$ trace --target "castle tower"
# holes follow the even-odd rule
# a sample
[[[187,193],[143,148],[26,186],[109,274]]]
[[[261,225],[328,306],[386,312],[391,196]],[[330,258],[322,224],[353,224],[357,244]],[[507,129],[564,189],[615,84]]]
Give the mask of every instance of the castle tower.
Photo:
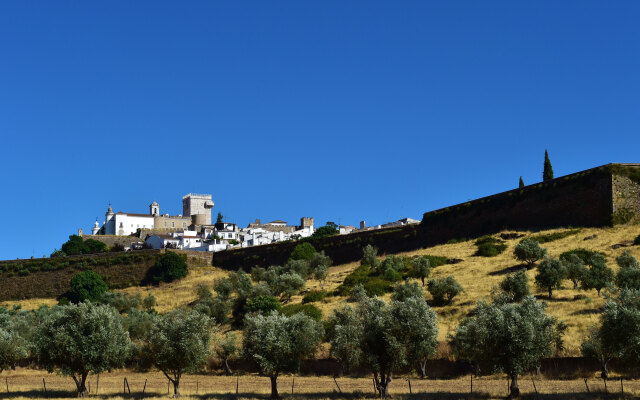
[[[159,205],[155,200],[150,204],[149,209],[150,207],[150,214],[154,216],[158,216],[160,215],[159,210]]]
[[[192,217],[195,215],[204,215],[204,221],[206,225],[211,225],[212,218],[211,217],[212,209],[214,205],[211,194],[201,194],[189,193],[183,197],[183,215],[186,217]]]

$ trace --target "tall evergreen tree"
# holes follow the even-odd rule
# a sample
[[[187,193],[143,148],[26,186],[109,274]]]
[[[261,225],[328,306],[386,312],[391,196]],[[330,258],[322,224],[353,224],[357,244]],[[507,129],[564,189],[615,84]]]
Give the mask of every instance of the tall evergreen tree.
[[[520,175],[519,183],[519,187],[520,189],[525,187],[524,181],[523,180],[521,176]]]
[[[543,181],[545,181],[553,179],[554,177],[553,169],[548,155],[548,151],[546,149],[545,152],[545,157],[543,175]]]

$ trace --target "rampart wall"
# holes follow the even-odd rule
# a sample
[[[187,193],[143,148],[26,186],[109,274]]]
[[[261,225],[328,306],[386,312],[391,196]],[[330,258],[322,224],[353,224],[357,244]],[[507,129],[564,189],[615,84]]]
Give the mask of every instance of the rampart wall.
[[[324,250],[336,264],[357,261],[361,256],[361,248],[368,244],[376,246],[381,254],[409,251],[446,242],[452,239],[471,238],[506,230],[536,230],[563,227],[596,227],[622,223],[637,222],[640,215],[640,164],[609,164],[603,166],[561,177],[555,179],[425,213],[421,224],[401,227],[367,231],[324,238],[311,238],[307,240],[319,251]],[[249,271],[255,265],[264,266],[284,264],[298,242],[285,242],[213,253],[213,265],[228,269],[242,268]]]

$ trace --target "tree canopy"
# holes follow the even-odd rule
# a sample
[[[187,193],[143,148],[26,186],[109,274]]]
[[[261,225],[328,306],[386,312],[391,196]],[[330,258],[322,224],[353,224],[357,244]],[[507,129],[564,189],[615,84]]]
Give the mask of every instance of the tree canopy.
[[[486,374],[501,372],[506,373],[511,379],[510,391],[512,396],[517,396],[519,392],[517,377],[531,368],[539,366],[540,360],[553,354],[554,350],[562,348],[561,338],[566,326],[545,312],[545,304],[537,301],[534,297],[528,296],[520,303],[491,304],[480,301],[472,315],[464,319],[449,340],[456,355],[469,360],[475,365],[479,373]]]
[[[177,279],[186,277],[188,273],[188,269],[185,257],[171,251],[167,251],[165,254],[161,254],[157,259],[153,272],[153,280],[156,282],[171,282]]]
[[[270,377],[271,385],[271,398],[279,398],[277,387],[277,377],[284,372],[297,372],[303,359],[313,356],[323,336],[323,328],[321,324],[315,321],[303,313],[297,313],[290,317],[274,312],[268,315],[248,315],[245,319],[245,324],[243,340],[243,353],[244,357],[255,362],[259,367],[262,373]]]
[[[72,278],[70,282],[70,288],[65,297],[72,303],[79,303],[87,301],[97,302],[109,289],[109,288],[100,275],[91,270],[76,273]]]
[[[120,316],[113,307],[86,302],[77,305],[55,306],[51,311],[37,327],[33,344],[39,365],[50,372],[57,371],[64,375],[72,377],[76,385],[79,396],[83,396],[87,393],[86,380],[89,373],[99,373],[116,368],[122,367],[129,353],[131,343],[128,332],[123,328]]]
[[[545,155],[543,171],[543,181],[551,180],[554,179],[554,174],[552,166],[549,157],[548,152],[549,151],[545,150]]]

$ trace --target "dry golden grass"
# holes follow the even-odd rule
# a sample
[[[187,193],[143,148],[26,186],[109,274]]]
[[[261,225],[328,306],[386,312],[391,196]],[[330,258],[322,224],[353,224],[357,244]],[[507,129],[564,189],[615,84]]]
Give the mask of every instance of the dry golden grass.
[[[426,398],[445,399],[470,398],[491,399],[505,398],[507,394],[507,383],[504,377],[497,375],[488,377],[473,377],[473,396],[469,396],[470,388],[470,376],[444,380],[411,378],[411,396],[407,377],[395,377],[390,386],[390,394],[397,399],[422,399]],[[197,374],[183,376],[180,388],[181,394],[188,399],[266,399],[270,393],[269,379],[258,375],[222,376]],[[295,399],[345,399],[374,398],[372,381],[370,375],[359,378],[338,377],[335,382],[332,377],[294,376],[281,376],[278,380],[278,387],[281,397]],[[140,397],[149,398],[167,398],[167,380],[161,372],[138,373],[124,370],[99,375],[89,377],[90,396],[113,399]],[[47,373],[43,370],[19,369],[2,373],[2,392],[0,398],[19,399],[47,398],[51,399],[75,397],[75,385],[71,378]],[[570,398],[593,399],[605,397],[603,381],[592,377],[588,382],[591,394],[587,396],[583,380],[554,380],[533,376],[522,376],[519,381],[522,398],[534,398],[533,377],[538,392],[547,399],[563,399]],[[640,395],[640,380],[625,380],[624,391],[627,396]],[[609,399],[621,392],[620,381],[608,381]],[[131,393],[123,394],[123,383],[126,376]],[[43,379],[46,383],[47,393],[44,392]],[[238,384],[238,395],[236,396],[236,384]],[[7,384],[10,392],[4,391]],[[338,392],[338,384],[342,393]]]
[[[439,326],[439,340],[445,341],[449,333],[453,333],[457,325],[473,308],[478,300],[489,297],[492,287],[498,285],[505,275],[499,272],[519,264],[513,256],[513,248],[521,239],[507,240],[508,247],[501,255],[489,258],[473,256],[476,250],[473,240],[460,243],[440,245],[402,254],[408,256],[428,254],[463,259],[460,263],[440,266],[432,270],[432,277],[438,278],[453,275],[465,290],[450,306],[434,307],[440,317]],[[566,281],[563,289],[554,291],[554,300],[546,300],[546,292],[538,290],[533,284],[534,270],[528,271],[532,292],[548,303],[548,312],[567,322],[568,328],[565,338],[565,355],[579,355],[579,346],[588,328],[598,322],[599,312],[605,300],[597,295],[595,290],[574,290],[570,281]],[[640,232],[640,225],[631,225],[608,228],[586,228],[574,235],[541,245],[547,248],[551,256],[557,257],[564,251],[579,248],[601,251],[607,256],[608,267],[618,270],[614,259],[627,249],[640,260],[640,246],[613,249],[612,245],[634,239]],[[201,284],[211,285],[215,279],[226,276],[228,272],[209,266],[191,268],[188,277],[177,282],[156,286],[128,288],[120,291],[131,294],[140,293],[143,297],[150,292],[158,299],[158,312],[165,312],[175,308],[187,305],[196,299],[195,290]],[[339,286],[347,275],[360,264],[356,262],[330,267],[326,283],[308,280],[305,290],[333,290]],[[335,296],[316,303],[326,318],[336,308],[344,304],[345,297]],[[55,299],[33,299],[24,301],[5,302],[0,305],[20,304],[28,310],[43,305],[54,305]],[[302,301],[303,294],[292,297],[290,303],[298,303]],[[563,229],[541,232],[521,232],[528,235],[557,232]],[[593,235],[597,236],[589,240],[583,239]],[[431,296],[425,291],[425,295],[428,300]]]

